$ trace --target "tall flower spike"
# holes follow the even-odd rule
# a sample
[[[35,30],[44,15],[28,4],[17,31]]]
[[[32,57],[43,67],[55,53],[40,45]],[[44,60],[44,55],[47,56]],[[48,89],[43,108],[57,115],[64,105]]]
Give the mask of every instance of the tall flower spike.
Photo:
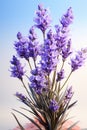
[[[36,24],[34,25],[38,28],[44,33],[48,27],[49,27],[51,22],[51,18],[50,18],[48,10],[46,9],[40,4],[39,6],[38,4],[38,11],[37,9],[36,13],[37,16],[34,20]]]
[[[67,101],[71,99],[73,95],[72,86],[68,88],[66,92],[65,99]]]
[[[15,95],[23,102],[25,102],[26,98],[24,95],[18,92],[17,91]]]
[[[72,71],[74,71],[81,67],[83,64],[86,58],[84,55],[84,52],[82,51],[78,51],[74,58],[71,58],[71,67]]]
[[[29,31],[29,36],[27,39],[26,37],[22,37],[22,34],[19,32],[17,33],[17,37],[19,41],[15,42],[15,44],[14,45],[18,55],[22,58],[26,58],[24,59],[29,60],[30,57],[35,58],[36,58],[39,52],[38,49],[39,51],[39,47],[36,34],[34,30],[34,27],[32,26]]]
[[[59,108],[58,102],[56,102],[53,98],[50,102],[49,107],[50,110],[54,112],[56,112]]]
[[[63,78],[64,80],[64,69],[61,70],[61,71],[57,73],[57,79],[56,80],[57,82],[62,80]]]
[[[72,52],[71,51],[71,39],[69,39],[66,44],[62,49],[62,57],[64,61]]]
[[[17,36],[17,37],[19,41],[16,41],[14,45],[18,55],[19,56],[22,58],[25,58],[27,61],[29,58],[29,48],[28,50],[29,44],[29,39],[24,37],[22,37],[22,36],[18,31]]]
[[[21,65],[20,61],[14,56],[13,57],[13,58],[11,62],[12,66],[11,67],[11,72],[12,76],[17,78],[21,80],[22,80],[22,78],[25,72],[24,71],[22,66]]]
[[[73,19],[72,7],[71,9],[71,7],[67,10],[66,14],[63,15],[60,21],[63,27],[67,27],[68,26],[72,23]]]
[[[28,46],[29,53],[29,57],[31,57],[35,59],[36,59],[36,58],[39,53],[39,48],[40,48],[39,44],[36,33],[35,34],[34,26],[32,26],[29,31],[29,48]]]
[[[34,90],[37,94],[41,94],[43,91],[47,91],[48,90],[47,86],[48,87],[47,79],[46,79],[45,75],[40,68],[35,68],[35,69],[31,71],[31,75],[32,74],[29,79],[30,81],[30,87],[34,89]]]
[[[47,32],[47,39],[44,40],[44,45],[42,50],[41,59],[41,63],[40,61],[42,70],[43,71],[46,73],[50,74],[52,70],[53,71],[54,70],[57,64],[58,58],[57,60],[58,53],[56,49],[56,45],[53,33],[52,34],[52,30],[49,30],[48,34]]]
[[[56,32],[55,37],[57,48],[57,49],[61,55],[63,60],[65,60],[71,53],[71,40],[68,36],[69,30],[69,26],[72,22],[73,20],[73,16],[71,7],[66,11],[68,12],[64,15],[62,17],[60,21],[60,22],[62,26],[56,25],[55,26]]]

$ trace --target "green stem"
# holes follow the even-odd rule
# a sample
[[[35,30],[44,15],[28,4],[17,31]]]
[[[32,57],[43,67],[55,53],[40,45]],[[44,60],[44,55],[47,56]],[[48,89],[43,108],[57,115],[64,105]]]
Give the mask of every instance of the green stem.
[[[52,91],[54,86],[56,75],[57,66],[53,74],[52,86]]]
[[[71,71],[64,83],[60,89],[61,91],[65,85],[70,77],[72,73],[72,71]]]
[[[60,81],[58,85],[58,91],[57,89],[58,95],[58,99],[59,99],[60,87]]]
[[[21,81],[22,83],[24,88],[25,88],[26,91],[33,104],[34,104],[34,102],[28,90],[23,81],[22,79]]]
[[[36,61],[34,57],[33,59],[35,68],[36,68]]]
[[[64,66],[65,60],[63,60],[62,65],[60,70],[62,70]]]
[[[56,91],[57,89],[58,95],[59,95],[59,91],[60,91],[60,81],[58,82],[56,81],[56,83],[55,83],[55,90],[54,91]],[[60,71],[62,70],[65,62],[65,61],[63,61]],[[58,83],[59,83],[59,84]],[[58,89],[57,88],[58,88]]]
[[[27,60],[30,68],[31,71],[32,69],[29,59]]]
[[[45,41],[45,30],[43,33],[43,38]]]
[[[28,90],[23,81],[22,79],[21,81],[23,85],[23,86],[28,94],[29,95],[30,95]]]

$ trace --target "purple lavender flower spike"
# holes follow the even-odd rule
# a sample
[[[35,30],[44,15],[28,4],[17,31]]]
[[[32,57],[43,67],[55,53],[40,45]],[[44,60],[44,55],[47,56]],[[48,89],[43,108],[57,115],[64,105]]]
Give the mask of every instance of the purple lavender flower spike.
[[[63,27],[67,27],[68,26],[72,23],[73,19],[72,7],[71,9],[71,7],[67,10],[66,14],[63,15],[60,21]]]
[[[37,36],[34,29],[34,26],[32,26],[29,31],[29,38],[32,42],[33,41],[37,39]]]
[[[59,106],[57,102],[53,99],[50,101],[49,108],[50,110],[54,112],[56,112],[59,108]]]
[[[70,52],[71,42],[70,38],[68,38],[69,28],[68,28],[71,23],[72,23],[73,19],[72,8],[71,7],[66,11],[68,12],[64,15],[62,17],[60,21],[60,22],[62,26],[56,25],[55,26],[56,32],[55,37],[57,48],[57,49],[60,53],[61,54],[62,54],[63,59],[65,59],[69,56]]]
[[[34,27],[32,26],[29,31],[29,37],[28,38],[26,37],[22,37],[22,36],[20,32],[17,33],[17,37],[19,41],[17,43],[16,41],[14,45],[18,55],[22,58],[26,58],[24,59],[29,60],[30,56],[31,57],[35,59],[37,56],[39,52],[38,49],[39,51],[39,47],[36,34],[34,31]]]
[[[47,39],[45,39],[44,44],[41,55],[41,63],[40,61],[42,70],[43,71],[48,74],[50,74],[52,70],[54,70],[57,64],[58,58],[57,60],[58,53],[56,47],[54,36],[52,32],[52,30],[49,30],[48,34],[47,35]]]
[[[69,38],[68,43],[66,43],[66,44],[62,49],[62,57],[64,61],[72,52],[71,51],[71,38],[70,40]]]
[[[34,89],[37,94],[41,94],[43,91],[47,91],[48,88],[46,87],[48,87],[47,80],[44,74],[43,72],[42,74],[42,70],[39,68],[35,68],[35,69],[31,71],[31,75],[32,74],[29,79],[30,81],[30,87]]]
[[[71,99],[73,95],[72,86],[71,87],[67,89],[65,97],[66,102],[67,101]]]
[[[22,58],[25,58],[27,61],[29,58],[29,51],[28,46],[29,48],[29,42],[28,38],[21,37],[23,38],[19,39],[19,41],[17,43],[16,41],[14,45],[18,55]],[[18,37],[19,37],[19,36],[18,35]]]
[[[72,71],[74,71],[81,67],[83,64],[86,58],[85,56],[84,58],[84,55],[82,51],[78,51],[74,58],[71,58],[71,67]]]
[[[48,10],[46,9],[40,4],[39,6],[38,4],[38,11],[36,11],[36,13],[37,17],[33,20],[37,23],[34,25],[38,28],[44,33],[46,29],[50,26],[51,20],[51,18],[50,18]]]
[[[39,43],[37,39],[37,36],[34,29],[34,26],[32,26],[29,31],[30,35],[29,33],[29,48],[28,46],[29,52],[29,57],[31,57],[35,59],[37,56],[38,54],[39,56],[39,47],[40,49]]]
[[[61,71],[57,73],[57,79],[56,80],[57,82],[62,80],[63,78],[64,80],[64,69],[61,70]]]
[[[21,65],[20,61],[14,56],[13,57],[13,58],[11,62],[12,66],[11,67],[11,72],[12,76],[17,78],[21,80],[22,80],[24,73],[25,73],[22,66]]]
[[[23,94],[16,92],[15,96],[16,95],[22,102],[25,102],[26,98]]]

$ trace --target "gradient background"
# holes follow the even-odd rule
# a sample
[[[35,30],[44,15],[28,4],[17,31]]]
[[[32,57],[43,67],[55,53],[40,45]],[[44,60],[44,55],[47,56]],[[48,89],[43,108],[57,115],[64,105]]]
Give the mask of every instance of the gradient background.
[[[18,31],[22,32],[24,35],[28,35],[28,31],[30,27],[34,24],[33,20],[34,16],[34,13],[37,8],[38,3],[43,3],[45,7],[49,7],[51,14],[53,22],[51,23],[54,25],[58,23],[59,23],[59,19],[61,18],[62,14],[66,12],[67,8],[71,6],[73,10],[74,16],[74,21],[71,27],[71,36],[73,44],[73,48],[78,49],[81,47],[87,47],[87,0],[0,0],[0,130],[10,130],[16,126],[17,124],[11,113],[12,112],[12,108],[17,108],[18,110],[20,106],[22,106],[13,95],[16,91],[24,91],[21,86],[21,83],[16,79],[10,77],[10,71],[9,73],[10,64],[9,62],[15,52],[13,45],[13,44],[16,39],[16,35]],[[71,120],[77,121],[79,119],[81,128],[86,128],[87,126],[87,62],[84,67],[74,73],[71,78],[70,82],[73,86],[75,93],[74,97],[77,101],[78,99],[78,104],[73,108],[71,113],[75,117]],[[18,115],[22,123],[23,122],[27,122],[26,119]]]

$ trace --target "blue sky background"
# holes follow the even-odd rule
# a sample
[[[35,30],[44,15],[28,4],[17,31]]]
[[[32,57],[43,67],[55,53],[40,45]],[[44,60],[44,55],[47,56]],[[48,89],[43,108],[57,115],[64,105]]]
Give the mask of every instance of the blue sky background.
[[[0,129],[5,130],[9,130],[14,127],[17,124],[11,114],[11,108],[15,108],[14,107],[18,108],[19,104],[13,95],[17,90],[22,90],[21,86],[18,80],[14,79],[10,77],[9,66],[10,66],[9,62],[15,52],[13,46],[13,44],[16,39],[16,35],[18,31],[22,32],[25,36],[28,35],[29,28],[34,24],[33,20],[35,12],[36,9],[37,11],[37,4],[42,3],[45,7],[50,9],[51,14],[52,18],[52,24],[54,25],[60,22],[59,21],[59,20],[63,14],[71,6],[73,10],[74,17],[74,21],[71,27],[71,36],[73,43],[73,47],[78,48],[87,46],[87,0],[0,0],[0,106]],[[75,97],[78,98],[79,102],[75,109],[73,113],[76,113],[77,117],[76,119],[81,121],[80,122],[81,127],[87,127],[87,122],[86,124],[87,118],[87,111],[86,113],[87,107],[87,101],[83,100],[87,98],[86,94],[87,90],[86,85],[87,87],[87,79],[86,81],[87,73],[87,65],[72,77],[72,82],[76,87],[74,88],[76,92]]]

